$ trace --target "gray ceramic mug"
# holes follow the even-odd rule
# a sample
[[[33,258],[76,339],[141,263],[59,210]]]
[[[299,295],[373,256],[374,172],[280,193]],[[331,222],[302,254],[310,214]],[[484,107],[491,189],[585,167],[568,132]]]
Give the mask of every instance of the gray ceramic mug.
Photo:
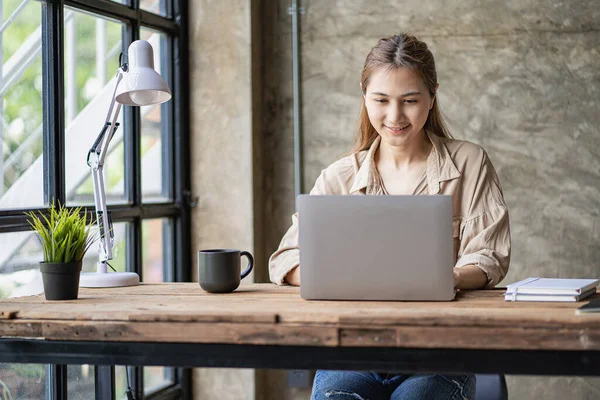
[[[244,278],[252,271],[254,262],[252,255],[249,252],[232,249],[211,249],[209,250],[200,250],[198,253],[198,273],[200,287],[208,292],[215,293],[228,293],[233,291],[239,287],[242,278]],[[241,273],[241,256],[246,256],[249,262],[247,267],[243,273]]]

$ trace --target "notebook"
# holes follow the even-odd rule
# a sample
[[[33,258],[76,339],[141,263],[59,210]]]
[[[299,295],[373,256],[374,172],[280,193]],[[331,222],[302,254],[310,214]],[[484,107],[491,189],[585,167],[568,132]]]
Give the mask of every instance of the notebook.
[[[519,293],[515,295],[516,294],[505,294],[505,301],[533,301],[556,302],[576,302],[582,300],[596,293],[596,289],[595,287],[579,295],[551,294],[523,294]]]
[[[570,279],[548,278],[530,278],[507,285],[507,289],[505,293],[505,301],[568,301],[572,302],[582,300],[594,294],[599,283],[599,279]]]
[[[298,197],[299,217],[299,236],[301,279],[300,293],[303,299],[350,300],[435,301],[451,301],[455,295],[453,274],[452,197],[447,195],[427,196],[400,196],[302,195]]]

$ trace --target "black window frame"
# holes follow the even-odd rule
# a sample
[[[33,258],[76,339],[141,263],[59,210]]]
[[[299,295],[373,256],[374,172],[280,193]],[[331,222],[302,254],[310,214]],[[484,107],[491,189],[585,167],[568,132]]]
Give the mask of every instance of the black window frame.
[[[44,199],[46,205],[52,199],[66,205],[65,162],[64,56],[64,6],[120,21],[124,24],[123,53],[131,42],[139,38],[140,28],[148,28],[165,34],[168,42],[167,55],[160,60],[169,63],[167,80],[173,95],[172,100],[162,106],[163,126],[172,126],[173,135],[163,136],[163,157],[171,168],[172,181],[163,173],[163,195],[170,200],[158,203],[142,203],[140,136],[141,123],[139,107],[123,107],[125,168],[125,193],[128,203],[108,206],[113,223],[126,222],[129,243],[126,256],[127,271],[137,272],[142,280],[142,220],[164,218],[163,231],[173,233],[164,238],[164,263],[174,267],[164,277],[175,282],[191,282],[190,170],[189,137],[189,99],[188,2],[184,0],[163,0],[161,10],[166,16],[156,14],[140,9],[140,0],[127,0],[122,4],[109,0],[37,0],[42,6],[43,121]],[[175,385],[143,397],[143,367],[134,366],[130,369],[131,385],[137,399],[191,399],[191,369],[175,368]],[[47,212],[47,208],[0,210],[0,233],[31,230],[24,211]],[[53,399],[67,399],[67,365],[47,365],[47,397]],[[95,365],[95,394],[97,399],[114,399],[114,366],[101,366]],[[95,210],[91,206],[87,211],[92,218]]]

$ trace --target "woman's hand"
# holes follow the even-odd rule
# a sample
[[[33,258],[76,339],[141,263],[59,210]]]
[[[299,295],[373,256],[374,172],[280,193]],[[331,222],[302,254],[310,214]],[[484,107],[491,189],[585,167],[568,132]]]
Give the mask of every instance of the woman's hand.
[[[300,267],[298,266],[293,269],[285,276],[284,281],[289,284],[295,286],[300,286]]]
[[[461,267],[453,269],[454,277],[454,284],[455,288],[460,289],[480,289],[484,287],[487,283],[487,275],[485,272],[475,265],[466,265]]]

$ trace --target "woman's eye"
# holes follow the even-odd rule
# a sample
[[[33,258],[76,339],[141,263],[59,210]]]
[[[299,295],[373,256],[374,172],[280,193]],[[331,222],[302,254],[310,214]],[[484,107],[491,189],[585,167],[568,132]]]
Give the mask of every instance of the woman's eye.
[[[418,100],[408,99],[404,101],[406,102],[404,103],[413,104],[411,103],[416,103],[417,101]]]
[[[385,103],[388,101],[385,99],[375,99],[375,102],[380,103]]]

